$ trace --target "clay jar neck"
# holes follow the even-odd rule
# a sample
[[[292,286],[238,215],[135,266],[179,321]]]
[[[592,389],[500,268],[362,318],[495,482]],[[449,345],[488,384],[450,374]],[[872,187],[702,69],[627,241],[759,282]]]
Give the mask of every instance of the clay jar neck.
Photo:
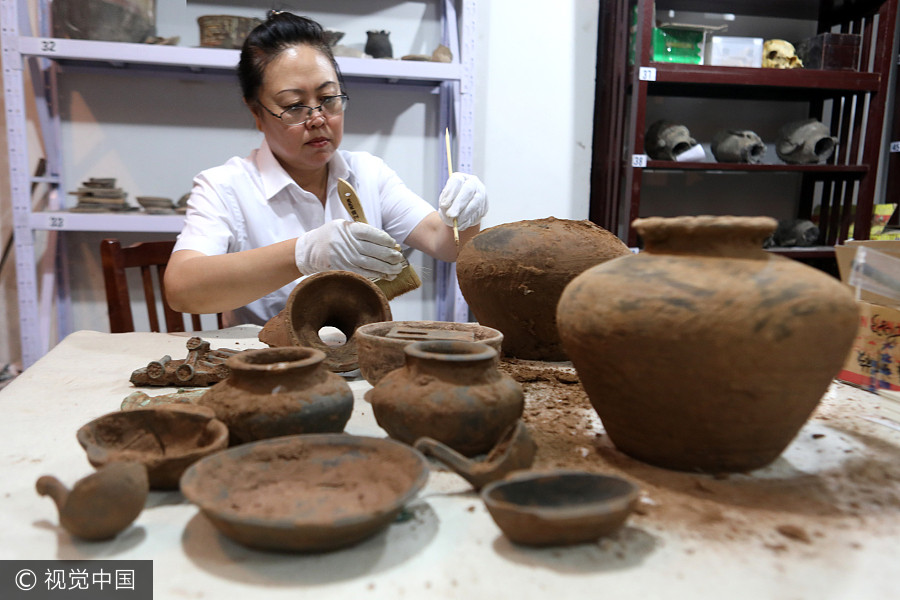
[[[326,357],[325,353],[317,349],[306,347],[279,347],[275,348],[248,350],[230,357],[226,362],[232,372],[229,380],[235,387],[257,387],[262,385],[271,388],[271,394],[295,388],[299,379],[311,385],[325,380],[330,372],[321,366]]]
[[[498,354],[496,350],[485,344],[477,342],[439,341],[423,341],[410,344],[404,349],[406,356],[406,367],[412,377],[428,376],[469,386],[493,381],[499,377],[499,372],[496,367]]]
[[[746,258],[767,256],[762,250],[763,243],[774,231],[777,225],[777,220],[767,217],[700,216],[667,218],[655,217],[638,219],[633,222],[633,226],[644,241],[644,251],[651,254],[670,254]]]

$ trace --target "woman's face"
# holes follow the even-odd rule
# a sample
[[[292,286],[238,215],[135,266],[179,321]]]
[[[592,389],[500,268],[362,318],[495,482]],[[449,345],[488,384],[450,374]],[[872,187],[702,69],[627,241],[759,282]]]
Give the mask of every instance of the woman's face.
[[[337,75],[329,59],[319,51],[309,45],[297,45],[283,51],[265,69],[258,101],[267,109],[276,115],[297,104],[312,107],[318,107],[326,97],[341,94]],[[314,111],[313,116],[303,124],[289,126],[259,106],[252,107],[259,130],[263,132],[273,153],[291,175],[318,171],[323,168],[340,145],[343,132],[343,113],[333,116],[327,116],[320,110]]]

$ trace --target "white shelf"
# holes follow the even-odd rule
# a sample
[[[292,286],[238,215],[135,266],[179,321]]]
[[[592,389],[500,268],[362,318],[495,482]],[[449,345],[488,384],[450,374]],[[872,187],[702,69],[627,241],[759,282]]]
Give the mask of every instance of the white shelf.
[[[154,67],[192,73],[207,71],[217,72],[234,71],[239,59],[239,50],[195,47],[187,47],[36,37],[20,37],[18,51],[25,56],[37,56],[52,59],[63,65],[67,63],[88,64],[102,68]],[[438,83],[446,81],[459,81],[461,72],[460,65],[455,63],[338,57],[337,61],[344,77],[378,78],[416,83]]]
[[[30,226],[36,230],[79,231],[140,232],[168,232],[177,233],[181,231],[184,219],[184,215],[150,215],[142,212],[118,213],[48,211],[46,212],[35,212],[30,215]]]

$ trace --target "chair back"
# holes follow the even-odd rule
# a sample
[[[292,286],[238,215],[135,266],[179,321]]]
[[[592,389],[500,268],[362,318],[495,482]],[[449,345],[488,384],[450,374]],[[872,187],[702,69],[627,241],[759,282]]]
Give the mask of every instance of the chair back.
[[[161,300],[167,332],[197,331],[202,329],[199,315],[190,315],[192,329],[185,329],[184,313],[173,310],[166,300],[164,284],[164,273],[175,243],[175,240],[136,243],[123,248],[118,239],[107,239],[101,241],[100,252],[105,285],[111,333],[135,332],[126,270],[135,268],[140,270],[143,290],[151,332],[161,332],[157,309],[157,300]],[[221,313],[217,315],[218,328],[222,327]],[[158,296],[154,283],[154,270],[158,287]]]

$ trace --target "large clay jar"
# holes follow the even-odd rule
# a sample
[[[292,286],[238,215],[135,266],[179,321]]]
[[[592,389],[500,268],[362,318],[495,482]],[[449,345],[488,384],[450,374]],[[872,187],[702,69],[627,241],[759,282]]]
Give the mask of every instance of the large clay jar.
[[[391,321],[392,315],[387,298],[377,285],[361,275],[346,271],[327,271],[304,278],[292,291],[283,310],[269,320],[258,335],[259,340],[273,347],[290,346],[305,346],[317,349],[325,353],[325,366],[335,372],[347,372],[358,368],[358,354],[354,334],[357,328],[368,323]],[[340,344],[328,344],[320,336],[320,331],[325,327],[335,327],[345,336],[345,342]]]
[[[384,376],[366,395],[378,423],[391,437],[412,445],[420,437],[430,437],[467,456],[489,452],[505,431],[521,417],[524,406],[524,395],[521,386],[509,376],[498,371],[498,352],[481,342],[435,341],[422,341],[405,346],[406,365]]]
[[[286,435],[313,433],[339,433],[343,431],[353,409],[353,394],[347,382],[340,376],[328,370],[324,365],[325,355],[319,350],[306,347],[283,347],[247,350],[227,358],[226,364],[231,370],[231,375],[208,390],[196,403],[214,409],[217,418],[228,426],[231,445]]]
[[[683,217],[638,219],[633,225],[646,244],[643,252],[594,267],[572,281],[562,295],[558,309],[560,334],[588,395],[612,442],[623,452],[650,464],[681,470],[716,472],[745,471],[765,466],[780,455],[812,413],[846,357],[856,332],[857,308],[849,291],[833,277],[803,264],[762,250],[762,243],[776,227],[776,220],[765,217]]]
[[[457,272],[460,289],[479,324],[497,329],[503,333],[502,349],[506,355],[524,359],[555,361],[568,360],[557,333],[556,308],[561,292],[571,280],[586,269],[604,261],[630,253],[628,247],[610,232],[588,221],[561,220],[552,218],[522,221],[495,226],[479,233],[460,251],[457,262]]]

